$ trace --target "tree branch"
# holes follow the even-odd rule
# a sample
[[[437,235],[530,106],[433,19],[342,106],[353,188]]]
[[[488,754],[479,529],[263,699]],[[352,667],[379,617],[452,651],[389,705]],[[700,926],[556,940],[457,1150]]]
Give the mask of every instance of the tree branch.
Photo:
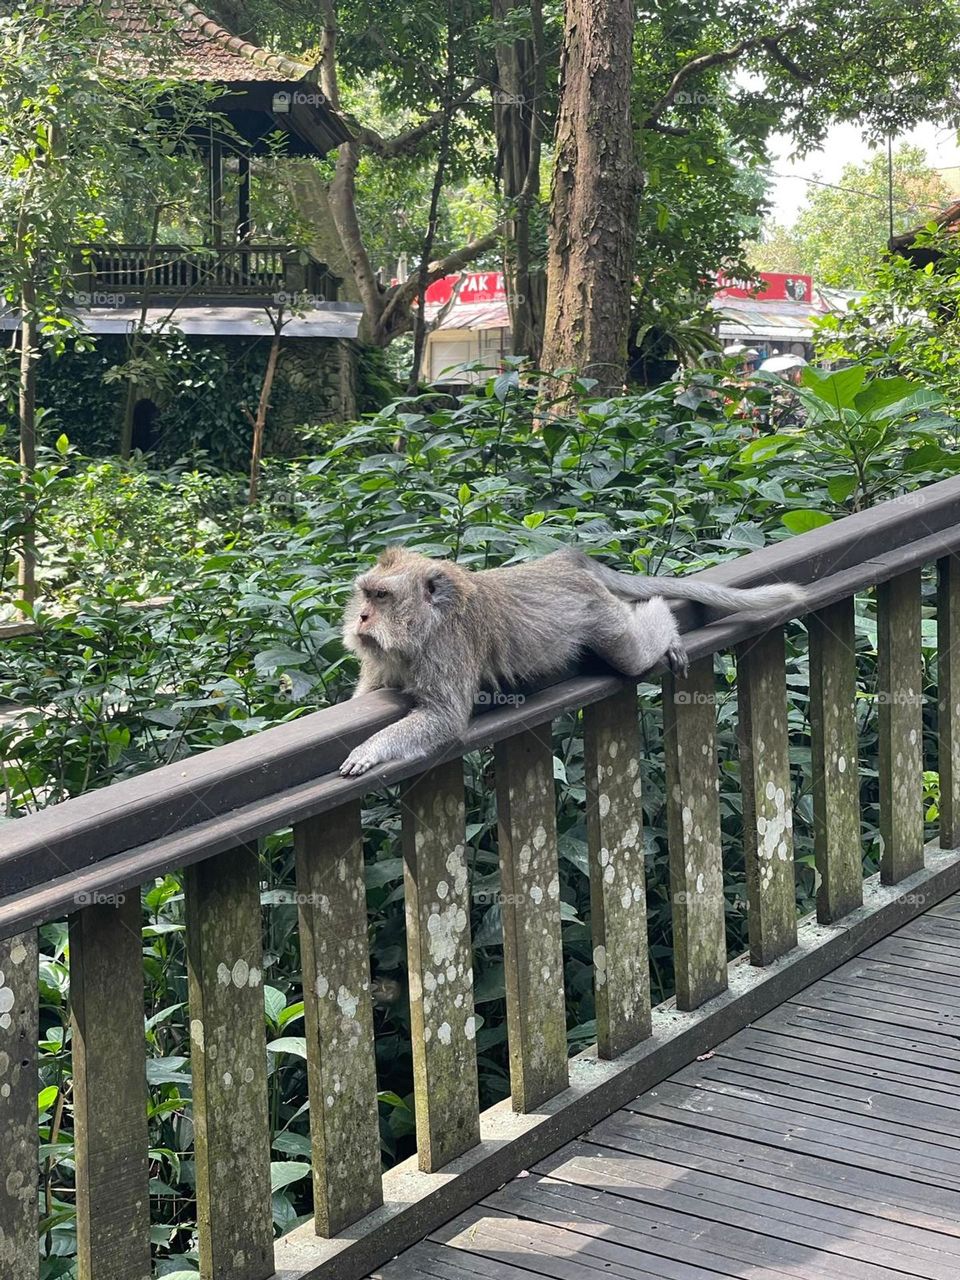
[[[745,38],[729,48],[700,55],[678,69],[667,91],[653,107],[644,123],[644,127],[652,129],[658,125],[660,118],[676,101],[684,85],[690,80],[708,70],[733,63],[746,52],[753,50],[762,50],[775,59],[782,68],[808,83],[813,79],[800,69],[795,62],[779,49],[779,40],[800,30],[797,26],[786,28],[775,36],[768,35]]]
[[[426,286],[449,274],[455,273],[484,253],[496,246],[503,232],[502,222],[488,233],[429,265],[425,278]],[[381,328],[387,329],[398,312],[408,306],[416,295],[420,286],[420,278],[417,274],[396,287],[389,296],[380,319]]]
[[[416,125],[392,138],[386,138],[376,131],[364,125],[353,116],[345,112],[335,112],[341,121],[352,132],[357,143],[383,158],[396,158],[413,150],[420,141],[441,126],[451,113],[471,99],[487,82],[481,78],[476,78],[459,94]]]

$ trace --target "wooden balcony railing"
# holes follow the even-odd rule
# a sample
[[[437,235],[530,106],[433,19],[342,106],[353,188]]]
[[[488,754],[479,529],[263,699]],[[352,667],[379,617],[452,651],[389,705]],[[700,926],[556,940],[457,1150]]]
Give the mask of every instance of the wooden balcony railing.
[[[122,244],[77,246],[75,289],[81,294],[141,294],[147,289],[151,295],[197,297],[253,297],[270,299],[281,293],[303,295],[323,301],[336,301],[340,280],[326,265],[299,250],[281,245],[244,244],[210,247]]]
[[[37,925],[70,914],[79,1275],[97,1280],[146,1280],[150,1273],[139,886],[184,867],[201,1275],[216,1280],[361,1276],[391,1254],[912,916],[960,886],[960,479],[953,480],[745,556],[704,576],[734,586],[789,579],[809,584],[810,704],[818,919],[796,922],[782,623],[729,621],[688,629],[689,677],[662,677],[677,1000],[650,1010],[637,697],[633,683],[603,676],[571,679],[475,719],[463,741],[439,759],[386,768],[376,782],[400,783],[417,1138],[417,1157],[381,1176],[360,801],[374,781],[339,778],[336,767],[353,745],[402,714],[402,699],[386,692],[324,711],[0,827],[0,991],[0,1133],[4,1134],[0,1221],[5,1276],[36,1277]],[[275,1241],[272,1228],[257,838],[292,826],[294,833],[309,1086],[315,1221]],[[512,1100],[479,1114],[462,755],[494,745]],[[597,1034],[596,1047],[570,1060],[566,1045],[551,720],[578,710],[583,714]],[[728,967],[725,944],[713,655],[736,653],[750,955]],[[882,864],[876,881],[862,881],[853,595],[877,589]],[[940,846],[924,847],[921,657],[921,568],[938,563]]]

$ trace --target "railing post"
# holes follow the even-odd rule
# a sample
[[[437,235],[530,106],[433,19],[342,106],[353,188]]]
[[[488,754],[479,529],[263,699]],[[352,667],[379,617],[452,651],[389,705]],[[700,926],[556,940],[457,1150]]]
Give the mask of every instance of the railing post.
[[[294,827],[309,1089],[315,1220],[319,1235],[332,1237],[382,1203],[381,1164],[361,815],[359,802],[351,802],[327,814]]]
[[[199,1247],[203,1280],[267,1280],[274,1272],[264,998],[263,994],[259,863],[255,849],[241,846],[188,867],[185,878],[188,974]]]
[[[37,1127],[38,957],[36,932],[32,931],[0,940],[0,1130],[3,1152],[0,1181],[0,1275],[18,1280],[36,1280],[39,1273],[37,1193]]]
[[[555,788],[550,724],[538,731],[524,731],[496,745],[495,754],[505,978],[512,1105],[517,1112],[529,1112],[568,1086],[568,1073]]]
[[[150,1280],[151,1272],[147,1150],[148,1142],[141,905],[138,889],[84,906],[70,917],[69,926],[76,1160],[78,1280]]]
[[[955,556],[946,556],[938,562],[938,710],[940,813],[939,824],[941,849],[956,849],[960,844],[960,560]]]
[[[921,625],[921,571],[912,570],[884,583],[877,588],[880,823],[882,884],[895,884],[924,866],[922,676]]]
[[[479,1142],[479,1112],[471,938],[469,877],[466,858],[465,815],[462,760],[455,760],[438,766],[413,781],[403,792],[403,851],[405,870],[405,900],[418,1159],[420,1170],[432,1173]]]
[[[856,656],[855,601],[851,596],[808,616],[810,691],[811,756],[813,791],[815,867],[818,873],[817,918],[823,924],[833,923],[863,904],[863,884],[858,737],[856,714]]]
[[[664,676],[664,739],[666,766],[669,854],[677,1008],[692,1010],[727,988],[727,967],[716,731],[715,687],[712,655],[693,663],[687,677]]]
[[[641,752],[636,689],[632,685],[621,692],[583,709],[584,745],[593,951],[598,1050],[600,1058],[614,1058],[647,1037],[651,1030],[650,989],[640,771]]]
[[[792,949],[797,943],[796,889],[792,829],[793,824],[786,697],[784,633],[780,627],[737,647],[738,730],[743,810],[743,830],[751,963],[764,966]]]

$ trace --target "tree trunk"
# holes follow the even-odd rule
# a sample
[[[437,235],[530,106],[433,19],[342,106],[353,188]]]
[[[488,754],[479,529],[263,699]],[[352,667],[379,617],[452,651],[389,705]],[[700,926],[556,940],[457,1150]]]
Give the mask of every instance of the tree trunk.
[[[279,356],[282,326],[283,322],[282,314],[278,312],[261,389],[256,418],[250,418],[253,429],[248,505],[254,506],[258,501],[264,430],[275,375]]]
[[[494,123],[498,153],[498,175],[509,210],[504,231],[504,270],[511,323],[513,353],[538,361],[543,339],[545,292],[545,276],[542,262],[535,262],[531,242],[531,210],[539,195],[539,183],[531,170],[538,170],[540,165],[544,83],[543,20],[540,0],[530,0],[531,37],[498,42],[495,49],[499,88],[494,92]],[[492,0],[493,20],[504,24],[518,5],[518,0]]]
[[[598,381],[604,390],[620,389],[624,381],[636,228],[636,179],[631,112],[632,49],[635,18],[632,0],[566,0],[564,38],[549,237],[545,337],[541,363],[546,370],[571,368]]]
[[[20,339],[19,389],[19,439],[21,471],[25,488],[24,495],[25,505],[30,503],[25,489],[33,474],[36,464],[36,329],[35,300],[32,282],[24,281],[22,293]],[[19,597],[29,605],[35,601],[36,532],[34,517],[25,521],[18,572]]]

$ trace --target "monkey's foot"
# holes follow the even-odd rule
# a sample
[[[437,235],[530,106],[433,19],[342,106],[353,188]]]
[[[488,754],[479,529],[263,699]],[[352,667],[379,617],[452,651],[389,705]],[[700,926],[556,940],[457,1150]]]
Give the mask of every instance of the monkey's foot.
[[[679,676],[687,676],[689,668],[689,658],[682,641],[677,640],[668,647],[665,656],[670,669],[673,674]]]

